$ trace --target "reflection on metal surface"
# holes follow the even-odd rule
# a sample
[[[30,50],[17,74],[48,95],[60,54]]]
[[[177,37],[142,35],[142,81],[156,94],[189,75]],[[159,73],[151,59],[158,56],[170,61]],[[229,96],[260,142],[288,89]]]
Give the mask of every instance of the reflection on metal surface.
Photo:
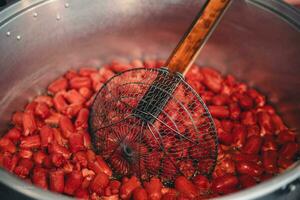
[[[0,68],[1,72],[0,83],[0,128],[4,128],[12,112],[24,105],[26,100],[46,88],[47,84],[70,67],[77,68],[92,60],[97,64],[117,58],[127,59],[148,57],[165,59],[168,54],[173,48],[201,6],[198,0],[153,0],[149,1],[139,0],[134,1],[135,9],[126,10],[126,0],[77,0],[67,1],[71,5],[67,10],[64,5],[65,1],[55,0],[31,0],[27,8],[19,2],[0,12]],[[264,92],[276,97],[279,100],[277,104],[287,123],[300,130],[300,109],[299,105],[300,99],[299,86],[300,62],[299,58],[300,44],[299,32],[287,23],[253,4],[249,4],[241,0],[235,0],[231,7],[201,53],[198,63],[217,67],[224,73],[230,72],[235,74],[244,81],[250,81]],[[248,199],[261,197],[276,190],[296,179],[299,175],[300,166],[298,162],[292,169],[266,182],[224,198],[229,199]],[[31,190],[20,189],[22,193],[38,199],[68,198],[35,188]],[[23,182],[0,169],[0,181],[17,191]],[[61,14],[63,20],[57,22],[55,18],[57,13]],[[284,14],[288,15],[293,11],[284,8]],[[33,12],[39,13],[36,21],[33,16]],[[17,35],[23,36],[21,40],[16,39]],[[281,6],[278,10],[282,14]]]

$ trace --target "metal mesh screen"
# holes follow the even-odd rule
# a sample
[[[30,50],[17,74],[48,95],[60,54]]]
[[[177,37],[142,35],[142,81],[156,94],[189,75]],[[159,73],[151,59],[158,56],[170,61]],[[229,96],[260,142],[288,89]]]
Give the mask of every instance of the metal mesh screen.
[[[213,171],[217,156],[217,137],[212,118],[207,108],[199,96],[184,80],[180,75],[175,75],[170,73],[164,69],[146,69],[134,69],[126,71],[115,76],[106,83],[100,90],[96,97],[92,107],[89,121],[90,125],[90,131],[96,151],[103,156],[106,161],[110,164],[114,171],[115,176],[134,175],[138,176],[142,180],[148,180],[153,176],[158,176],[166,183],[172,183],[178,175],[183,175],[189,178],[197,174],[209,175]]]

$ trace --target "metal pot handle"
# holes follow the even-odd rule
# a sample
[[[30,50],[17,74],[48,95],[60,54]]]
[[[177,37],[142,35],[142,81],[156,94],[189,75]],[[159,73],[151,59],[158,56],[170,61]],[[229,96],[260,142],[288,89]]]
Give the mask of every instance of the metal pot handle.
[[[262,8],[275,14],[293,26],[296,30],[300,31],[300,11],[292,6],[282,1],[274,0],[246,0],[246,2]]]

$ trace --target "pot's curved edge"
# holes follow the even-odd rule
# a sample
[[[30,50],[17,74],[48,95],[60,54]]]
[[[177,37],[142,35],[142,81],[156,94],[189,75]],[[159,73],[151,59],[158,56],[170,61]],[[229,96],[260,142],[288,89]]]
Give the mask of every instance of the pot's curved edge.
[[[246,2],[254,5],[258,7],[267,11],[271,12],[279,17],[283,20],[287,22],[299,31],[300,31],[300,11],[292,6],[282,1],[270,0],[243,0]],[[17,16],[33,7],[35,7],[41,4],[52,1],[53,0],[33,0],[29,1],[16,1],[10,4],[9,4],[1,10],[0,11],[0,26],[8,22]]]
[[[295,166],[283,173],[274,178],[271,179],[251,188],[229,195],[223,197],[217,198],[219,200],[246,199],[244,200],[258,198],[270,193],[271,193],[275,190],[281,189],[283,185],[286,185],[291,182],[299,178],[300,174],[300,164],[298,161]],[[24,187],[24,182],[13,175],[0,168],[0,182],[5,185],[13,189],[14,191],[22,193],[30,198],[39,199],[51,200],[56,198],[70,200],[72,198],[40,189],[34,186]],[[295,9],[287,4],[286,3],[272,0],[244,0],[248,3],[250,3],[262,9],[267,10],[271,12],[279,17],[283,20],[287,22],[299,31],[300,31],[300,13]],[[54,0],[33,0],[29,1],[21,1],[15,2],[4,9],[0,11],[0,27],[12,20],[16,17],[25,12],[37,6],[53,1]],[[258,190],[263,187],[263,190]],[[279,9],[283,9],[282,11]]]
[[[268,0],[244,0],[248,3],[250,3],[256,6],[272,13],[276,15],[283,20],[287,22],[291,25],[298,31],[300,31],[300,11],[294,7],[282,1]]]
[[[25,12],[29,10],[45,3],[52,1],[53,0],[33,0],[29,1],[20,1],[14,2],[8,5],[2,10],[0,10],[0,27],[8,23],[15,18]]]

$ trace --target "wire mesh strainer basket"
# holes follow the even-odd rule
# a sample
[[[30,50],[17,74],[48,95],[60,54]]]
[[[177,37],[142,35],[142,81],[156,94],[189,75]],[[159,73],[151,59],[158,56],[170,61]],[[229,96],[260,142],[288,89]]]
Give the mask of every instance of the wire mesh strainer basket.
[[[171,182],[179,175],[183,175],[187,177],[191,177],[197,174],[202,174],[209,175],[214,168],[217,154],[217,138],[212,118],[207,108],[199,96],[184,80],[180,74],[172,75],[167,69],[133,69],[121,73],[110,79],[101,89],[97,95],[92,109],[90,121],[91,132],[93,137],[94,146],[114,170],[116,176],[121,175],[136,175],[142,180],[148,180],[150,177],[158,175],[164,182]],[[167,99],[164,106],[156,104],[159,98]],[[155,94],[149,95],[149,91],[154,92]]]

